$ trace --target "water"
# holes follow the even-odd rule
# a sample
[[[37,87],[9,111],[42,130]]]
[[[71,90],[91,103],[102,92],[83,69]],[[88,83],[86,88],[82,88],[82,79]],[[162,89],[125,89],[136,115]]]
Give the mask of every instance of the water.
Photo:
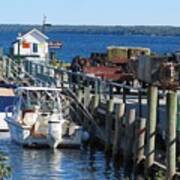
[[[152,51],[159,53],[165,53],[180,50],[180,36],[165,36],[167,37],[159,36],[151,36],[131,35],[127,35],[105,34],[97,34],[75,33],[70,33],[62,32],[64,33],[53,32],[55,33],[51,32],[47,34],[52,40],[58,40],[62,41],[63,45],[63,48],[56,50],[57,55],[59,59],[69,62],[73,59],[72,58],[78,55],[87,57],[88,56],[89,56],[91,52],[104,52],[106,51],[106,47],[111,45],[130,46],[135,46],[148,47],[152,49]],[[0,32],[0,47],[4,48],[5,52],[8,52],[8,50],[11,44],[15,39],[18,33],[19,32]]]
[[[122,168],[115,168],[112,162],[107,161],[103,152],[98,150],[93,151],[77,150],[59,150],[53,151],[49,149],[41,149],[37,150],[33,149],[24,149],[10,142],[8,133],[0,133],[0,149],[9,155],[9,159],[7,162],[12,168],[12,180],[58,180],[66,180],[72,179],[83,180],[118,179],[123,179],[124,172]],[[89,56],[91,52],[105,52],[107,46],[113,45],[128,46],[136,46],[149,47],[154,51],[160,53],[172,52],[180,49],[180,37],[175,37],[171,36],[167,37],[155,36],[130,36],[106,34],[91,34],[69,33],[48,33],[49,37],[55,40],[61,40],[63,43],[63,48],[56,51],[59,59],[65,60],[66,62],[70,62],[74,56],[78,55],[85,56]],[[3,47],[5,52],[8,52],[8,48],[15,39],[17,35],[17,32],[13,32],[9,33],[5,32],[0,34],[0,47]]]
[[[9,158],[7,162],[12,168],[12,180],[75,180],[92,180],[109,179],[113,180],[118,179],[123,179],[123,173],[124,175],[123,169],[119,168],[115,168],[112,163],[106,160],[103,152],[98,150],[94,151],[86,150],[70,150],[66,149],[62,150],[56,150],[54,151],[50,149],[31,149],[23,148],[15,144],[11,143],[9,137],[9,133],[0,133],[0,149],[7,154]]]

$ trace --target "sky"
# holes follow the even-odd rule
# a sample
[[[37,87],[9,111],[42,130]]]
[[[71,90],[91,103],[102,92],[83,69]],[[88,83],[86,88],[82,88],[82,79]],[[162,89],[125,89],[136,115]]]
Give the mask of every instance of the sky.
[[[1,0],[0,9],[0,24],[42,24],[43,15],[46,15],[49,23],[53,24],[66,25],[165,25],[180,26],[180,0]]]

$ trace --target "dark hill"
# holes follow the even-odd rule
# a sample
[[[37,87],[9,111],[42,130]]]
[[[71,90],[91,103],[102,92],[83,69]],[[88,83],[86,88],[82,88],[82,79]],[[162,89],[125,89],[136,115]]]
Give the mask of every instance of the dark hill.
[[[166,26],[82,26],[84,25],[80,26],[62,25],[54,25],[50,27],[45,28],[47,32],[67,32],[86,33],[99,33],[110,34],[137,35],[153,35],[172,36],[179,36],[180,34],[180,27]],[[37,28],[41,29],[42,27],[39,25],[21,25],[1,24],[0,27],[0,32],[13,32],[11,31],[18,32],[23,32],[31,29],[36,27]]]

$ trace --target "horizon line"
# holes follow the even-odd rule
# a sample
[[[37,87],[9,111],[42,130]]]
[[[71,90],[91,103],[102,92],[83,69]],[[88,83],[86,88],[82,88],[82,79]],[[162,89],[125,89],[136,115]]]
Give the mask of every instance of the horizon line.
[[[95,25],[97,24],[54,24],[48,23],[46,24],[51,24],[53,26],[90,26],[94,27],[92,26],[103,27],[119,27],[117,26],[126,27],[167,27],[180,28],[180,25],[170,25],[166,24],[168,25],[153,24],[155,25],[151,24],[145,24],[143,25],[141,24],[142,25],[138,24],[137,25],[129,24],[125,25],[125,24],[118,25],[117,23],[117,25],[113,24],[112,25],[104,24],[100,25],[102,24],[98,25],[99,24]],[[42,24],[35,24],[31,23],[33,24],[29,23],[31,24],[19,23],[0,23],[0,27],[2,25],[14,25],[29,26],[42,26]]]

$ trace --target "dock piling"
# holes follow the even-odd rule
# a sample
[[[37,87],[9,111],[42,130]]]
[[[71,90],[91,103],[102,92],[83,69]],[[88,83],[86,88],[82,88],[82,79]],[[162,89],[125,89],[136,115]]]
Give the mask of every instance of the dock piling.
[[[7,77],[10,78],[11,76],[11,69],[12,71],[11,66],[11,59],[9,57],[7,60]]]
[[[96,95],[92,96],[92,110],[91,111],[94,116],[95,109],[98,107],[99,103],[99,98],[98,94],[94,94]]]
[[[139,107],[138,111],[139,109],[139,115],[138,113],[139,117],[142,117],[142,94],[141,90],[139,90],[138,95],[138,109]]]
[[[150,169],[154,163],[155,155],[155,140],[156,130],[157,112],[157,104],[158,92],[158,88],[154,86],[150,86],[148,89],[148,112],[147,129],[147,144],[146,161],[145,174],[148,175]]]
[[[90,95],[90,86],[86,86],[84,89],[84,106],[87,107],[89,106],[91,98]]]
[[[174,176],[176,172],[176,129],[177,111],[177,96],[176,92],[172,91],[169,91],[167,95],[167,115],[168,119],[167,128],[167,179],[169,180],[173,179]]]
[[[128,113],[128,117],[126,123],[125,138],[126,146],[124,147],[125,149],[124,156],[125,154],[125,165],[127,165],[129,163],[133,156],[133,150],[134,140],[135,128],[134,123],[135,125],[136,113],[136,109],[130,109]]]
[[[111,145],[112,141],[111,143],[112,137],[112,113],[114,109],[114,101],[112,97],[109,101],[108,99],[107,108],[107,113],[105,125],[106,139],[105,148],[105,152],[108,153],[109,153],[111,148]]]
[[[135,135],[136,140],[135,155],[135,159],[134,157],[135,162],[134,163],[136,167],[144,158],[145,146],[145,142],[146,126],[146,119],[144,118],[139,118],[136,122],[136,137]]]
[[[65,73],[61,72],[61,87],[63,90],[64,86],[64,74]]]
[[[177,155],[180,159],[180,97],[178,94],[178,97],[177,102],[178,100],[177,105]]]
[[[121,103],[122,104],[117,104],[115,111],[116,115],[115,113],[115,131],[113,143],[113,148],[112,155],[115,156],[119,153],[118,152],[120,144],[120,137],[121,139],[120,134],[121,122],[123,118],[125,111],[125,104]]]

